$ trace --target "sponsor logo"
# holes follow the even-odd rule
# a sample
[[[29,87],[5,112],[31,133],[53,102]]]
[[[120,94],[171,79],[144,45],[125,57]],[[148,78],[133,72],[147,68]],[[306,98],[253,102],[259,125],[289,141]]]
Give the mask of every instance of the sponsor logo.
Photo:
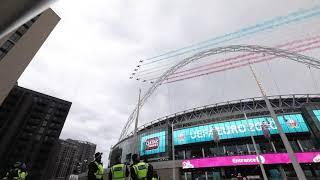
[[[180,141],[184,141],[185,139],[185,134],[184,133],[180,133],[178,136],[178,140]]]
[[[159,137],[152,137],[154,138],[150,138],[145,141],[145,150],[150,150],[157,149],[159,146]]]
[[[245,158],[233,158],[232,161],[234,164],[238,164],[251,163],[259,163],[259,159],[257,155],[256,157],[252,157],[248,158],[249,157]],[[262,164],[265,163],[265,159],[264,157],[260,155],[260,157],[259,155]]]
[[[289,126],[289,127],[293,128],[297,128],[297,126],[298,124],[296,120],[292,119],[288,119],[287,122],[287,123]]]
[[[183,167],[183,169],[194,168],[194,167],[193,163],[192,165],[190,161],[183,161],[182,165]]]
[[[320,162],[320,154],[316,155],[313,159],[313,162],[318,163]]]

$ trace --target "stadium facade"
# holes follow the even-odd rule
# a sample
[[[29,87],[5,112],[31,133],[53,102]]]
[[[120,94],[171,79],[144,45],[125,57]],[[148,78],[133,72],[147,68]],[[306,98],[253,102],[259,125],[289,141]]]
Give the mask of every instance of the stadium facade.
[[[259,162],[251,137],[254,137],[261,161],[269,178],[281,179],[292,178],[296,176],[276,128],[267,108],[263,98],[250,98],[215,104],[192,109],[161,118],[144,125],[138,129],[138,140],[134,139],[132,133],[112,147],[109,160],[111,166],[119,156],[122,162],[130,163],[130,156],[137,151],[141,157],[147,157],[162,179],[172,179],[174,171],[177,179],[230,179],[239,175],[248,177],[252,179],[258,179],[262,178]],[[283,129],[287,136],[299,162],[308,178],[320,178],[320,94],[296,94],[293,95],[268,96],[277,115]]]

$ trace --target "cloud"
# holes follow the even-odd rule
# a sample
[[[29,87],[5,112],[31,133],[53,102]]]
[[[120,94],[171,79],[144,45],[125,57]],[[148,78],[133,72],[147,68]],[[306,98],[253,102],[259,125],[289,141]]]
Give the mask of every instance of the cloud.
[[[242,1],[202,1],[182,0],[174,1],[166,0],[156,1],[102,0],[80,1],[72,0],[64,1],[60,0],[52,7],[62,18],[60,22],[40,50],[19,81],[19,85],[71,101],[73,104],[60,138],[69,138],[87,140],[98,145],[97,150],[105,152],[105,162],[111,145],[116,143],[121,130],[129,115],[136,105],[139,85],[143,87],[143,93],[149,87],[128,79],[128,77],[138,61],[142,59],[243,28],[263,20],[282,15],[303,8],[311,7],[317,3],[313,1],[288,0],[279,2],[250,0]],[[236,70],[205,77],[163,86],[154,94],[142,110],[140,119],[142,123],[150,121],[165,115],[196,106],[247,97],[260,96],[248,69],[241,68]],[[308,73],[305,67],[298,64],[286,61],[273,62],[272,74],[262,65],[255,66],[269,94],[286,93],[302,93],[314,91],[313,84],[310,80],[304,82],[304,74]],[[270,45],[303,35],[303,30],[289,26],[283,30],[269,32],[249,38],[245,38],[229,43],[250,43]],[[309,30],[313,33],[320,33],[316,22]],[[274,87],[273,78],[278,79],[280,86],[280,93]],[[203,62],[224,57],[221,55],[203,60]],[[286,82],[289,77],[295,77],[288,82],[283,84],[279,82]],[[312,55],[319,57],[318,51],[314,51]],[[291,27],[290,36],[285,34]],[[319,72],[315,71],[314,77],[318,77]],[[299,82],[303,82],[304,86],[299,86]],[[270,38],[270,34],[274,35],[275,39]]]

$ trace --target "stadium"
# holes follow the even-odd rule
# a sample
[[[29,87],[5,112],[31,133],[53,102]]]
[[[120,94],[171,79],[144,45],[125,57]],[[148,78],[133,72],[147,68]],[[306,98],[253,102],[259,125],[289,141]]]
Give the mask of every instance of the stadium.
[[[134,68],[129,78],[139,83],[139,89],[150,85],[138,102],[121,132],[119,141],[111,149],[109,156],[109,166],[114,165],[119,158],[125,163],[130,164],[132,154],[139,154],[142,159],[147,158],[162,179],[180,179],[184,180],[195,179],[203,180],[214,179],[272,179],[320,179],[320,94],[311,94],[320,92],[317,86],[318,75],[312,73],[319,73],[320,63],[318,56],[319,42],[317,33],[308,29],[309,34],[297,29],[305,29],[305,25],[314,26],[314,11],[320,11],[319,7],[301,11],[281,16],[235,31],[155,56],[148,58],[142,58]],[[181,105],[179,102],[170,104],[170,100],[182,100],[181,104],[196,101],[187,97],[187,89],[202,100],[198,105],[191,104],[177,110],[192,108],[184,111],[175,113],[149,122],[149,117],[145,118],[148,123],[138,127],[140,109],[160,86],[167,90],[168,94],[163,93],[162,97],[168,98],[167,106]],[[157,117],[155,110],[162,111],[159,107],[148,104],[149,111]],[[228,73],[228,77],[237,77],[227,86],[228,82],[226,77],[219,79],[220,75]],[[170,96],[170,84],[177,93]],[[204,103],[204,99],[209,99],[212,94],[215,100]],[[164,98],[159,98],[151,102],[161,103]],[[249,85],[252,77],[255,81],[255,86]],[[269,87],[265,90],[263,86],[269,82]],[[261,97],[257,97],[256,90],[260,91]],[[198,106],[213,102],[217,103],[198,107]],[[221,90],[222,94],[218,96],[217,89]],[[235,97],[231,94],[242,94]],[[293,31],[288,35],[287,30]],[[292,94],[299,92],[306,94]],[[310,81],[309,85],[303,83]],[[311,86],[313,81],[314,91]],[[236,98],[249,97],[245,99]]]
[[[278,134],[277,129],[263,98],[258,97],[218,103],[195,108],[173,114],[153,121],[138,128],[136,140],[132,132],[112,147],[109,157],[109,162],[112,166],[117,158],[121,157],[121,161],[129,164],[131,155],[138,152],[140,157],[148,159],[162,179],[172,179],[174,173],[176,179],[230,179],[240,175],[249,179],[261,179],[262,175],[256,150],[267,175],[271,179],[284,179],[296,176],[287,153]],[[319,142],[320,136],[320,94],[292,94],[288,95],[268,96],[272,106],[285,133],[307,178],[320,178],[320,146]]]

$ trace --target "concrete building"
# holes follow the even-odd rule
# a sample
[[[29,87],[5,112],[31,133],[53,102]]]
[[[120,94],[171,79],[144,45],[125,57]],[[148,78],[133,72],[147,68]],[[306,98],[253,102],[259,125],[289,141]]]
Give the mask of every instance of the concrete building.
[[[52,9],[48,9],[43,12],[7,35],[0,39],[0,102],[0,106],[4,100],[19,78],[35,55],[47,38],[57,24],[60,20],[60,18]]]
[[[77,169],[79,173],[86,172],[89,163],[94,160],[94,156],[96,148],[96,144],[91,143],[86,141],[81,141],[69,139],[66,140],[66,141],[75,143],[78,145],[79,155],[77,161]]]
[[[75,169],[79,174],[87,171],[87,167],[90,162],[93,161],[94,153],[95,153],[96,145],[90,142],[68,139],[66,140],[60,140],[56,145],[54,159],[50,165],[49,171],[47,173],[49,176],[45,179],[56,180],[61,180],[68,179],[69,176]]]
[[[63,140],[59,140],[59,141],[56,145],[55,159],[51,165],[50,164],[50,168],[47,172],[47,175],[49,175],[49,177],[45,179],[56,180],[62,180],[67,179],[69,175],[73,172],[74,169],[76,169],[78,157],[79,157],[79,147],[77,143]]]
[[[70,102],[20,87],[16,85],[11,91],[0,107],[0,169],[5,169],[17,161],[22,161],[26,163],[28,168],[31,179],[45,179],[44,176],[53,153],[53,148],[58,140],[65,121],[72,103]]]

